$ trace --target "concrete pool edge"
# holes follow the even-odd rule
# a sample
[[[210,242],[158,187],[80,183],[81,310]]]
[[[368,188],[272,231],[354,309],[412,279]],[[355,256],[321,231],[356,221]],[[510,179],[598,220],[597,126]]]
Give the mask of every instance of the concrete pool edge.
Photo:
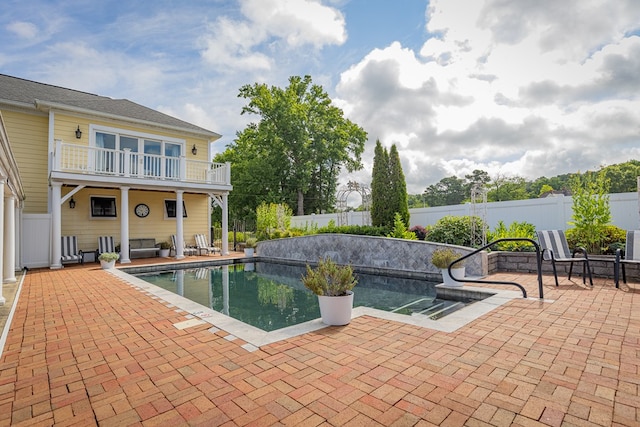
[[[196,317],[211,325],[211,332],[222,330],[231,335],[226,338],[232,340],[237,338],[247,342],[242,347],[249,351],[254,351],[263,346],[329,327],[317,319],[269,332],[265,331],[232,318],[186,298],[145,281],[119,269],[105,270],[131,286],[149,295],[154,299],[159,299],[168,306],[173,307],[185,312],[187,319]],[[367,307],[354,307],[351,319],[366,315],[378,318],[426,328],[448,333],[453,332],[494,309],[514,299],[523,299],[518,291],[481,288],[465,286],[461,288],[453,289],[444,287],[447,292],[469,292],[487,294],[486,298],[479,300],[440,319],[433,320],[423,315],[406,315],[389,312]],[[443,285],[437,285],[436,288],[443,288]]]

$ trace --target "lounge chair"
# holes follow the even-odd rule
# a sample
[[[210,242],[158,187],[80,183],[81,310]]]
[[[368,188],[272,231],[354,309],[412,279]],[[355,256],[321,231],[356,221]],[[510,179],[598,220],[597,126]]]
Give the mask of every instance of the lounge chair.
[[[78,262],[81,264],[83,264],[84,259],[82,251],[78,249],[77,238],[76,236],[62,236],[61,239],[61,262]]]
[[[196,234],[195,237],[198,254],[200,254],[204,251],[207,255],[211,253],[219,252],[221,253],[220,249],[214,246],[209,245],[206,238],[204,234]]]
[[[628,230],[626,236],[625,250],[623,254],[620,249],[616,250],[614,273],[615,286],[619,289],[619,279],[620,267],[622,270],[623,282],[627,283],[625,267],[625,264],[640,264],[640,230]]]
[[[99,263],[99,257],[101,253],[109,252],[116,253],[114,242],[112,236],[102,236],[98,238],[98,249],[96,250],[95,261]]]
[[[183,241],[183,254],[188,256],[197,254],[197,249],[192,247],[187,246],[186,242]],[[172,248],[177,255],[176,235],[171,235]]]
[[[556,267],[556,263],[570,263],[568,278],[570,281],[574,263],[582,263],[583,267],[582,277],[585,284],[586,282],[586,275],[588,274],[590,285],[593,286],[592,276],[587,251],[583,248],[576,248],[571,253],[566,238],[562,230],[544,230],[542,231],[537,231],[538,241],[542,250],[542,261],[548,260],[552,263],[556,286],[559,286]],[[575,257],[578,252],[582,256]]]

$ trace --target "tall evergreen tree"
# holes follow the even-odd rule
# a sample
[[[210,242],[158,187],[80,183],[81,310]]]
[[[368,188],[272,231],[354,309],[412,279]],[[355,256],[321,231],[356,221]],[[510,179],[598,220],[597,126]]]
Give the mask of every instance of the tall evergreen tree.
[[[377,139],[374,154],[374,158],[372,174],[371,193],[371,218],[373,226],[382,226],[389,223],[389,214],[388,209],[390,205],[388,198],[389,196],[390,176],[389,171],[389,157],[387,151]]]
[[[395,213],[399,213],[406,226],[409,222],[408,199],[405,178],[402,169],[398,152],[395,144],[391,148],[391,152],[387,151],[378,140],[375,147],[371,189],[372,197],[371,215],[372,225],[393,227]]]
[[[392,203],[393,214],[399,213],[405,225],[409,225],[410,216],[408,206],[408,198],[405,177],[402,168],[398,151],[395,144],[390,148],[389,159],[390,182],[391,188],[390,195],[392,199]]]

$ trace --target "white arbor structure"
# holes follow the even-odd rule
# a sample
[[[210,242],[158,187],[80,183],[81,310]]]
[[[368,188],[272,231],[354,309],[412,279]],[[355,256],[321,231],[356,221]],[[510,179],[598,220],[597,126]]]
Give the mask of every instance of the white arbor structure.
[[[337,194],[337,198],[336,207],[338,215],[338,226],[348,225],[348,206],[347,201],[350,194],[356,192],[362,197],[362,207],[364,211],[370,211],[371,195],[369,187],[363,184],[351,181],[349,181],[345,187],[340,188]],[[370,225],[370,216],[367,216],[365,225]]]
[[[486,228],[485,225],[487,218],[487,189],[481,185],[474,185],[471,190],[471,213],[470,211],[471,219],[471,242],[473,247],[481,247],[487,244]],[[477,217],[481,219],[480,224],[472,217]]]

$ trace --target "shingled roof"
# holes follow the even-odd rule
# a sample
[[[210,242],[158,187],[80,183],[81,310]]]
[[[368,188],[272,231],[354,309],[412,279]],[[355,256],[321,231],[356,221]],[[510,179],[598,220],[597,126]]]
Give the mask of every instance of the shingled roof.
[[[119,117],[124,120],[131,119],[161,126],[174,128],[206,135],[214,139],[220,138],[219,134],[125,99],[114,99],[89,93],[0,74],[0,104],[6,103],[29,108],[35,108],[54,105],[67,108],[71,110],[84,110],[94,112],[99,115],[106,115]]]

